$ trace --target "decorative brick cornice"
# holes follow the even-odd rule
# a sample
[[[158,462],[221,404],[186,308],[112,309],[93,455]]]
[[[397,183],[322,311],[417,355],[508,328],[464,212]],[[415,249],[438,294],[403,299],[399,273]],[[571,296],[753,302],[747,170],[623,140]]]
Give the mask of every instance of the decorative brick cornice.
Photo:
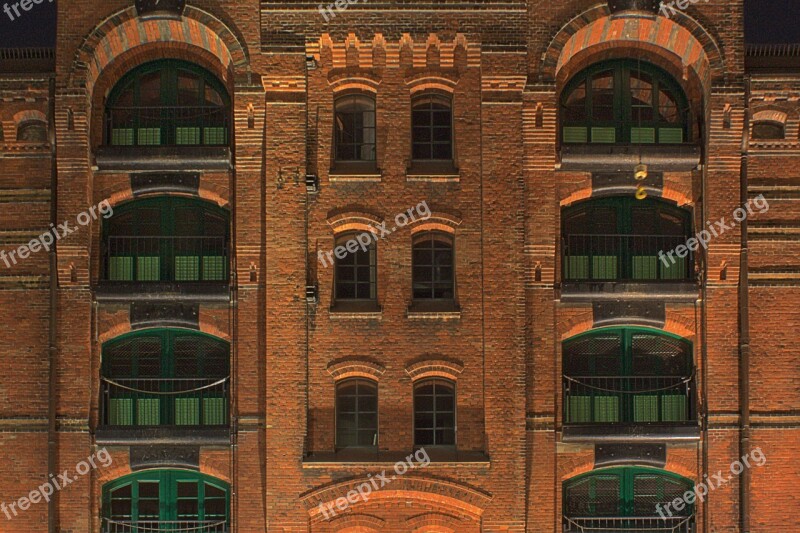
[[[430,33],[426,39],[415,39],[409,34],[404,34],[397,42],[387,42],[382,34],[376,33],[371,41],[363,40],[351,33],[343,40],[335,42],[329,33],[323,33],[318,40],[306,42],[307,55],[313,57],[323,65],[332,68],[358,67],[367,69],[376,68],[431,68],[480,67],[480,45],[474,42],[470,43],[463,34],[457,34],[453,40],[444,42],[436,33]]]
[[[375,362],[360,358],[349,358],[343,360],[335,361],[330,363],[327,368],[328,373],[337,381],[348,378],[357,377],[365,377],[370,379],[379,380],[385,372],[385,367]]]
[[[409,365],[405,369],[406,373],[411,377],[412,381],[433,377],[441,377],[455,381],[464,369],[463,364],[457,361],[452,361],[441,359],[426,359]]]

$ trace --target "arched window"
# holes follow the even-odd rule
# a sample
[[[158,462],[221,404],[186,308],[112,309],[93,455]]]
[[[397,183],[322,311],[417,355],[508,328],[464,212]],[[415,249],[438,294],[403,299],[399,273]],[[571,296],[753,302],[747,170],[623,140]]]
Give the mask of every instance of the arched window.
[[[372,97],[360,94],[349,94],[337,98],[335,102],[335,160],[342,162],[374,162],[376,158],[376,128],[375,101]]]
[[[454,286],[454,257],[453,242],[451,236],[436,232],[426,232],[416,236],[413,241],[412,254],[412,283],[414,300],[454,300],[455,295]]]
[[[377,246],[373,237],[365,248],[361,246],[355,238],[360,234],[352,233],[347,233],[336,239],[336,245],[347,252],[336,255],[335,268],[335,301],[377,301]]]
[[[364,379],[347,379],[336,384],[336,448],[361,447],[376,447],[378,435],[378,398],[377,383],[373,381]]]
[[[454,446],[456,442],[456,413],[455,386],[452,381],[440,379],[428,379],[415,384],[414,391],[414,445],[419,446]]]
[[[661,423],[677,423],[695,420],[692,344],[684,339],[656,330],[644,328],[602,328],[568,339],[563,344],[564,424]]]
[[[132,201],[116,208],[112,217],[107,220],[103,227],[104,261],[104,279],[113,282],[218,282],[228,280],[228,252],[229,216],[226,210],[205,201],[181,197],[163,196]]]
[[[673,502],[684,498],[685,493],[694,487],[690,480],[665,471],[652,468],[623,467],[596,470],[566,481],[563,490],[563,533],[581,533],[585,531],[668,531],[674,533],[692,533],[694,529],[694,504],[688,502],[679,509],[675,508]]]
[[[783,140],[785,137],[785,128],[782,123],[770,121],[758,121],[753,124],[752,129],[752,136],[753,140]]]
[[[101,419],[101,425],[113,427],[153,426],[223,426],[228,424],[228,378],[230,373],[229,343],[199,332],[180,329],[147,329],[128,334],[103,344]]]
[[[103,532],[116,533],[143,531],[196,531],[204,533],[226,533],[229,529],[230,505],[230,485],[221,480],[193,471],[165,469],[144,471],[128,475],[103,485]]]
[[[590,67],[576,75],[566,86],[561,97],[561,119],[562,141],[566,143],[590,143],[677,144],[691,141],[691,129],[689,125],[689,107],[687,99],[679,84],[663,70],[649,63],[625,60],[598,64]]]
[[[449,161],[453,160],[452,125],[451,99],[438,95],[425,95],[414,98],[412,105],[412,159],[419,161]]]
[[[687,249],[686,253],[674,253],[678,247],[684,246],[691,234],[690,212],[657,199],[650,198],[640,201],[630,196],[594,199],[563,209],[562,225],[563,281],[568,282],[593,281],[689,281],[693,274],[693,252]]]
[[[17,141],[35,143],[48,143],[48,132],[47,125],[45,122],[38,120],[27,120],[19,124],[17,131]]]
[[[224,146],[229,144],[229,100],[224,85],[209,72],[191,63],[175,60],[160,60],[144,64],[124,76],[110,92],[106,105],[106,145],[122,146],[183,145],[189,146],[206,145]]]

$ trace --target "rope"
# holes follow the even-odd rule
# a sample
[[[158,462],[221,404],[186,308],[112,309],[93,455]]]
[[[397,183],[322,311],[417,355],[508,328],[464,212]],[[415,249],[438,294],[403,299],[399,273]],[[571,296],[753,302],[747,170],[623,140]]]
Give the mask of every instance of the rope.
[[[688,383],[694,378],[694,371],[691,375],[683,379],[677,383],[666,387],[650,389],[624,390],[613,389],[601,387],[582,382],[574,378],[567,376],[563,376],[566,380],[580,385],[590,389],[605,392],[624,394],[638,394],[654,392],[659,392],[674,389],[681,385]]]
[[[226,377],[217,381],[197,388],[178,391],[156,391],[142,390],[127,386],[106,378],[100,378],[105,382],[125,390],[142,394],[157,395],[175,395],[187,393],[197,392],[211,388],[226,382],[230,378]]]

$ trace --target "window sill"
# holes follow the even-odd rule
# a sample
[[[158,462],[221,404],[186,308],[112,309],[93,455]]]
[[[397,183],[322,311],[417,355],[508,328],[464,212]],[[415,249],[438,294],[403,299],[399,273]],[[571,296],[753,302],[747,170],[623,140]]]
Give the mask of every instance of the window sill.
[[[653,299],[662,299],[666,301],[687,302],[693,302],[699,298],[699,286],[696,282],[689,280],[665,281],[653,281],[649,282],[645,280],[631,281],[576,281],[562,282],[560,300],[564,302],[588,302],[600,300]]]
[[[410,304],[407,309],[406,316],[409,319],[423,319],[446,320],[461,319],[461,309],[456,303],[451,301],[440,302],[432,301],[428,302],[422,301],[415,301]]]
[[[669,442],[680,441],[687,441],[692,442],[700,439],[700,427],[696,421],[684,421],[686,422],[663,423],[609,423],[587,424],[575,424],[563,425],[561,442],[598,442],[665,441]]]
[[[559,170],[592,171],[605,171],[612,172],[626,171],[632,173],[634,168],[640,161],[648,165],[651,171],[688,171],[696,169],[700,162],[701,149],[699,145],[690,143],[676,145],[660,144],[633,145],[629,144],[563,144],[560,150],[561,162],[556,166]]]
[[[106,445],[159,444],[192,444],[207,445],[228,444],[230,440],[230,427],[181,427],[175,426],[153,427],[129,427],[101,426],[95,430],[95,439],[97,444]]]
[[[413,181],[436,182],[460,182],[460,173],[458,168],[454,165],[452,161],[412,161],[410,166],[406,172],[406,181]]]
[[[313,452],[303,458],[303,469],[359,466],[384,467],[392,467],[399,461],[404,461],[417,451],[377,451],[373,449],[345,449],[334,452]],[[480,451],[469,451],[457,450],[451,447],[444,448],[436,447],[424,447],[432,464],[439,466],[449,466],[458,467],[465,464],[489,467],[491,463],[488,455]]]
[[[331,319],[361,319],[382,320],[382,307],[375,302],[345,302],[339,301],[330,306],[330,313]]]
[[[151,170],[156,171],[219,170],[228,170],[232,168],[230,147],[224,146],[101,146],[96,149],[96,164],[99,171],[140,171]]]
[[[331,168],[329,174],[329,181],[334,182],[380,182],[382,179],[382,172],[377,166],[375,162],[336,162]]]
[[[95,297],[98,302],[168,301],[222,301],[226,302],[230,300],[230,285],[228,281],[199,282],[155,282],[133,281],[99,281],[95,288]]]

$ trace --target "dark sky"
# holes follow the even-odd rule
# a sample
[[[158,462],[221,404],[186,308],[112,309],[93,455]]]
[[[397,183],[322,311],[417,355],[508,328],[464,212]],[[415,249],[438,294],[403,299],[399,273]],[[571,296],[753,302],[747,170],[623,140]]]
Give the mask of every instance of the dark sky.
[[[44,0],[39,4],[33,4],[28,12],[19,8],[20,15],[18,18],[11,7],[20,0],[0,0],[0,47],[53,46],[55,41],[56,0]],[[787,42],[800,43],[800,0],[745,0],[746,38],[748,42],[759,43],[774,43]],[[2,9],[5,5],[9,6],[14,20]],[[730,0],[704,0],[710,3],[723,2]]]
[[[20,14],[19,18],[11,7],[20,0],[0,0],[0,47],[50,47],[55,45],[56,19],[56,0],[43,0],[38,4],[32,3],[29,11],[25,11],[19,6],[18,10]],[[11,16],[5,12],[4,6],[8,6]]]

